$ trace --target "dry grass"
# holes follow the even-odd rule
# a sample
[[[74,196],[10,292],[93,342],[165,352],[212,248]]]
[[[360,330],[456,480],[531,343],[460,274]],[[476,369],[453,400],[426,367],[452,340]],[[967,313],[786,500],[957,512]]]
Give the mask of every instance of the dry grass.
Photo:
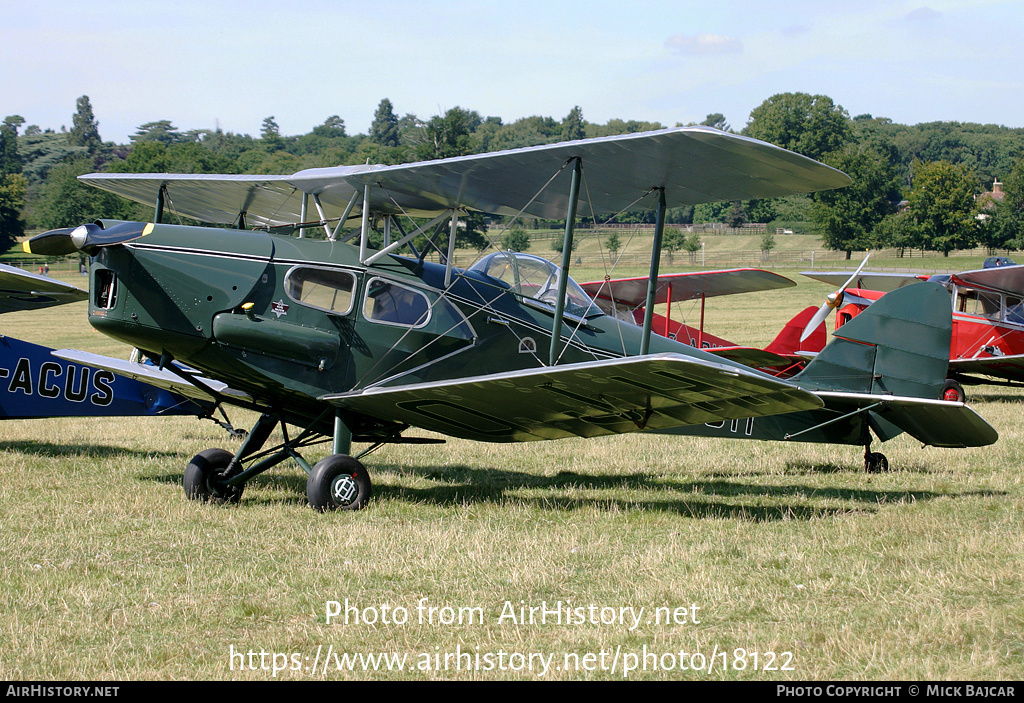
[[[184,418],[9,421],[0,424],[0,481],[5,487],[4,528],[0,534],[0,679],[271,679],[304,679],[621,679],[632,662],[631,679],[882,680],[1016,680],[1024,668],[1024,534],[1019,391],[973,389],[973,404],[1002,434],[994,447],[965,450],[922,449],[902,437],[884,445],[895,472],[864,475],[858,448],[634,435],[603,439],[498,446],[458,441],[438,446],[387,447],[368,458],[376,496],[362,513],[319,515],[305,507],[305,475],[286,464],[250,482],[239,507],[221,508],[186,502],[180,490],[181,473],[190,456],[210,446],[233,446],[218,427]],[[800,285],[766,306],[736,298],[721,309],[712,331],[762,344],[792,310],[820,299],[816,287]],[[122,354],[85,325],[81,308],[33,316],[7,315],[5,332],[39,342]],[[507,601],[512,607],[563,604],[580,607],[645,609],[639,625],[583,621],[520,624],[501,617]],[[404,671],[322,668],[330,652],[406,655]],[[328,602],[345,600],[378,622],[326,620]],[[406,608],[407,623],[382,623],[385,608]],[[653,608],[675,611],[677,623],[654,623]],[[700,662],[695,653],[715,663],[711,673],[679,670]]]

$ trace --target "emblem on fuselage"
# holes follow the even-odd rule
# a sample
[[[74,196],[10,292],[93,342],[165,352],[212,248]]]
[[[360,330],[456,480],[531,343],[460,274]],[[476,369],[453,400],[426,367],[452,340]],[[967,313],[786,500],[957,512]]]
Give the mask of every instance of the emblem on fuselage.
[[[271,307],[272,312],[279,318],[283,315],[286,315],[290,305],[285,304],[283,299],[278,301],[272,302]]]

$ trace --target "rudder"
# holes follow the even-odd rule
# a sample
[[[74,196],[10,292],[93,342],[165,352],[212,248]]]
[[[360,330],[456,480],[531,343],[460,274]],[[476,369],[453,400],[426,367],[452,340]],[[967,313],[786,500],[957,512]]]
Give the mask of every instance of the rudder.
[[[947,374],[952,327],[952,310],[948,291],[938,284],[923,282],[891,291],[836,331],[832,340],[793,381],[809,390],[828,390],[934,399],[939,398]]]

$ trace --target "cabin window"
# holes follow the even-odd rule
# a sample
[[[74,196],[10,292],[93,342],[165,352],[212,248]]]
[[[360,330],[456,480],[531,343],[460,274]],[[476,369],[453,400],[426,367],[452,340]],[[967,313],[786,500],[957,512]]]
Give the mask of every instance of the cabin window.
[[[417,328],[425,326],[429,320],[431,311],[428,299],[422,292],[412,288],[379,278],[374,278],[368,283],[364,306],[364,317],[370,321]]]
[[[993,319],[999,319],[1002,312],[1002,305],[1001,296],[997,293],[968,289],[958,289],[956,310],[962,313],[978,315]]]
[[[1006,308],[1005,317],[1006,321],[1018,324],[1024,324],[1024,301],[1016,297],[1006,296]]]
[[[339,314],[348,314],[353,309],[354,293],[356,285],[356,276],[351,272],[332,269],[323,269],[308,267],[299,267],[291,270],[288,274],[285,287],[287,294],[298,303]]]
[[[544,303],[553,308],[557,302],[559,282],[563,273],[560,267],[540,257],[517,252],[497,252],[483,258],[468,269],[477,271],[506,284],[513,292],[526,298]],[[571,277],[566,282],[566,294],[564,304],[564,313],[571,316],[584,317],[600,314],[601,310]]]

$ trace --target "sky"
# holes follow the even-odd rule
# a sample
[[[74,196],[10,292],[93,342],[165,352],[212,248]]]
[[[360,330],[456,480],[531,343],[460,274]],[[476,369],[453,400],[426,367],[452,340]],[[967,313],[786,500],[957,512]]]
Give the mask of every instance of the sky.
[[[398,115],[412,114],[426,120],[456,106],[510,122],[533,114],[561,119],[578,105],[587,121],[603,124],[613,118],[658,122],[668,127],[699,122],[720,112],[735,131],[744,128],[752,110],[776,93],[798,92],[827,95],[852,116],[867,114],[905,124],[950,120],[1024,127],[1024,3],[1020,0],[902,0],[711,2],[623,0],[425,1],[270,0],[107,0],[101,4],[73,0],[14,2],[0,13],[0,117],[16,114],[44,129],[70,127],[78,96],[88,95],[103,139],[124,144],[144,123],[169,119],[178,130],[209,129],[259,136],[264,118],[273,116],[283,136],[307,133],[333,115],[341,116],[349,134],[367,133],[380,100],[387,97]]]

